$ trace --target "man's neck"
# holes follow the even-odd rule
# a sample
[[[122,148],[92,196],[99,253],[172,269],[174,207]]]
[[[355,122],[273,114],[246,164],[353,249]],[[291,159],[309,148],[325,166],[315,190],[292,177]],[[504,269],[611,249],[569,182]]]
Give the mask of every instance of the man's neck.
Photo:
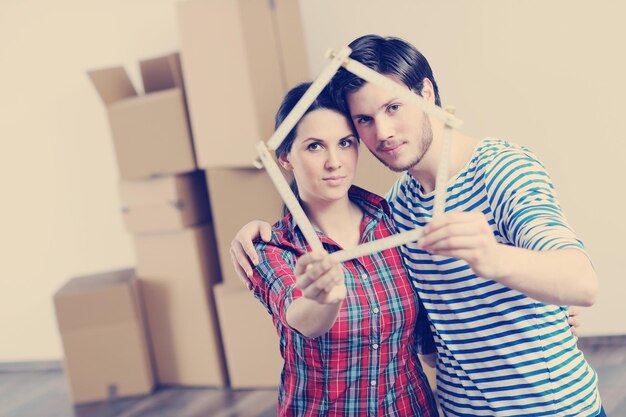
[[[429,193],[435,190],[437,172],[440,161],[440,157],[442,148],[442,129],[433,127],[433,140],[430,147],[420,162],[408,171],[418,181],[423,188],[425,193]],[[455,130],[453,133],[448,163],[448,171],[446,177],[450,178],[458,174],[466,165],[471,158],[480,139],[473,138],[465,135]]]

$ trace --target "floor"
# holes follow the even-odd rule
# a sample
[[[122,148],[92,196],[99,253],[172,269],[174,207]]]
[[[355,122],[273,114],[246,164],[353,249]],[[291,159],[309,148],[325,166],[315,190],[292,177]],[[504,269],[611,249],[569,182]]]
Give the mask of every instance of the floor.
[[[162,387],[149,396],[130,398],[75,407],[70,404],[65,380],[59,362],[38,362],[34,363],[0,363],[0,417],[182,417],[270,417],[276,415],[277,390],[232,390],[201,388]],[[599,375],[599,387],[605,409],[609,416],[618,417],[626,416],[626,336],[582,338],[579,345],[592,365]]]

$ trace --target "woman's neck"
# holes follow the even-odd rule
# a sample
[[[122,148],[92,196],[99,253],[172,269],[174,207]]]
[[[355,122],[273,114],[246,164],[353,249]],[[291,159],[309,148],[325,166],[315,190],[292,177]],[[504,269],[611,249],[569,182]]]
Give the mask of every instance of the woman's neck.
[[[331,202],[319,201],[307,203],[303,202],[304,209],[312,223],[329,237],[339,244],[342,248],[347,249],[358,245],[360,240],[360,226],[363,215],[362,211],[359,206],[351,201],[347,195],[343,199]]]

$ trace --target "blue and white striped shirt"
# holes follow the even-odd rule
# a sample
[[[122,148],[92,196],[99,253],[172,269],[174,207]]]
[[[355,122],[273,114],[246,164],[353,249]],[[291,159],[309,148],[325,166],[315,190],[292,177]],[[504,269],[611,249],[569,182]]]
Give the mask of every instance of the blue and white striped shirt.
[[[431,255],[417,248],[414,243],[401,247],[412,282],[428,312],[438,350],[437,381],[440,404],[445,414],[452,416],[596,416],[600,410],[600,399],[597,387],[597,376],[578,349],[567,322],[566,310],[559,306],[545,304],[498,283],[475,275],[466,262],[451,258]],[[461,172],[449,181],[446,211],[481,211],[486,217],[498,242],[534,250],[553,250],[567,248],[585,249],[563,216],[550,179],[544,168],[532,153],[525,148],[497,139],[485,139],[477,147],[471,159]],[[407,172],[394,185],[388,197],[397,226],[402,231],[426,224],[431,217],[434,193],[426,193],[417,181]]]

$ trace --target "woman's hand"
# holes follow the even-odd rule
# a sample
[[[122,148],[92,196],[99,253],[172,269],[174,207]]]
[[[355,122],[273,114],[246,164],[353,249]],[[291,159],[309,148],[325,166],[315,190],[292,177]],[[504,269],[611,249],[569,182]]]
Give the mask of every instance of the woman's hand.
[[[347,292],[344,280],[343,268],[341,264],[331,259],[328,253],[322,252],[312,252],[302,256],[298,259],[294,273],[296,277],[296,287],[302,291],[304,297],[315,301],[320,304],[334,304],[339,303],[345,299]]]

